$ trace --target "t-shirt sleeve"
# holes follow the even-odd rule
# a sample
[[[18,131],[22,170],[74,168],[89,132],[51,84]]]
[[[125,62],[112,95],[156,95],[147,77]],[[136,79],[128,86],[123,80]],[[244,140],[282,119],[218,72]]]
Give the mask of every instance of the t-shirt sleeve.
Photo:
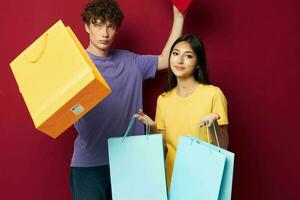
[[[155,120],[157,127],[157,129],[161,130],[165,130],[164,119],[162,109],[162,100],[161,98],[163,97],[159,96],[157,101],[157,105],[156,110]]]
[[[133,56],[135,65],[136,65],[138,69],[141,73],[143,77],[143,80],[151,78],[154,78],[156,73],[158,62],[158,56],[156,55],[144,55],[134,54]]]
[[[228,123],[228,118],[227,105],[227,101],[222,91],[218,88],[214,95],[213,99],[212,112],[217,113],[219,114],[220,118],[218,121],[218,124],[221,125],[227,125]]]

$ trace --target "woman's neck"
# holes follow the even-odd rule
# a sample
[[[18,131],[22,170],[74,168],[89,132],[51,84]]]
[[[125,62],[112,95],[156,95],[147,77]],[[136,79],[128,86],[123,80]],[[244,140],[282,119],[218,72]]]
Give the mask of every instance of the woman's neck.
[[[177,95],[181,97],[187,97],[191,95],[197,88],[199,85],[199,83],[193,78],[189,79],[177,79],[177,83],[176,90]]]

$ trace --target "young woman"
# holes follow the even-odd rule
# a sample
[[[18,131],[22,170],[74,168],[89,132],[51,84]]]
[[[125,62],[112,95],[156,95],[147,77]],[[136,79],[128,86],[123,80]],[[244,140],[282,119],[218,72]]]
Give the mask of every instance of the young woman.
[[[175,41],[171,48],[169,58],[168,81],[163,93],[158,97],[157,104],[155,122],[141,110],[134,116],[139,120],[150,125],[152,132],[163,132],[167,151],[166,160],[167,182],[169,187],[171,181],[173,165],[174,163],[177,143],[180,135],[187,135],[196,137],[206,141],[208,140],[205,129],[199,129],[206,124],[211,128],[213,121],[217,127],[220,144],[223,148],[227,148],[228,144],[228,133],[227,102],[225,97],[220,89],[210,84],[207,73],[206,66],[206,58],[204,45],[202,41],[193,35],[183,35]],[[210,142],[215,144],[215,141],[212,130],[210,130],[210,138],[214,138]]]

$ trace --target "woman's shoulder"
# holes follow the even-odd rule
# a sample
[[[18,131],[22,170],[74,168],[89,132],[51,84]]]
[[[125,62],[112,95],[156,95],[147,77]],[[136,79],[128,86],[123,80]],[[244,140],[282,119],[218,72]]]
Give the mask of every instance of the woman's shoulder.
[[[205,93],[210,95],[208,96],[224,96],[224,95],[220,87],[213,85],[205,85],[201,84],[200,86],[200,90],[205,92]]]
[[[173,87],[173,89],[167,92],[163,92],[163,93],[159,95],[157,101],[160,102],[164,102],[169,100],[175,97],[174,96],[175,89]]]
[[[204,89],[205,91],[210,93],[213,94],[217,94],[222,93],[222,89],[221,91],[220,87],[213,85],[208,85],[200,84],[200,88]]]

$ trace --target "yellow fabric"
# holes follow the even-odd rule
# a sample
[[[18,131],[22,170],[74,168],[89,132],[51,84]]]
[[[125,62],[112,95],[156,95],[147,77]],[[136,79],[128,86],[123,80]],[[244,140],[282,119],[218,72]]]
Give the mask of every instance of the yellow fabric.
[[[13,72],[22,95],[36,127],[38,129],[50,136],[55,138],[109,94],[111,90],[97,69],[72,31],[69,27],[65,27],[62,21],[58,21],[10,63]]]
[[[228,124],[227,111],[227,101],[221,90],[217,87],[210,85],[206,85],[200,84],[193,94],[187,97],[179,97],[174,89],[169,92],[165,95],[161,95],[158,97],[155,120],[157,124],[157,128],[164,131],[167,150],[166,161],[166,172],[168,188],[169,188],[171,180],[176,151],[176,148],[178,141],[180,135],[186,135],[200,138],[205,141],[207,141],[206,131],[204,128],[200,130],[199,125],[202,118],[206,115],[213,112],[220,115],[218,122],[219,125],[224,125]],[[212,140],[210,143],[214,143],[213,135],[210,135]]]

